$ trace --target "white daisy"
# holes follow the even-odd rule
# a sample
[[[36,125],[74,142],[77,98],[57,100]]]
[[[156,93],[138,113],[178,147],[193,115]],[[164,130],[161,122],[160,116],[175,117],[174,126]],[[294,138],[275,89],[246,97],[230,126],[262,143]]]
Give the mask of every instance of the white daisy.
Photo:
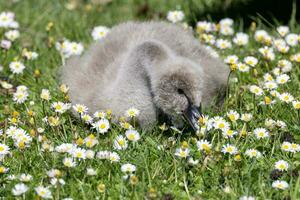
[[[0,156],[6,155],[10,153],[9,152],[10,149],[6,144],[0,143]]]
[[[51,108],[55,110],[54,111],[61,114],[65,112],[65,111],[69,109],[70,106],[69,105],[62,102],[54,102],[51,104]]]
[[[136,171],[136,166],[129,163],[125,163],[127,164],[123,164],[121,167],[121,171],[124,173],[132,173]]]
[[[254,116],[250,113],[245,113],[241,115],[241,120],[245,121],[246,122],[252,121],[251,120],[253,117]]]
[[[264,88],[270,91],[271,90],[273,90],[277,88],[278,86],[276,82],[272,81],[268,81],[264,83]]]
[[[91,134],[85,138],[84,141],[87,147],[90,148],[91,148],[98,144],[99,142],[95,136],[96,135]]]
[[[289,33],[291,34],[288,34],[285,38],[286,41],[289,46],[294,46],[298,45],[298,35],[293,33]]]
[[[280,160],[276,162],[275,165],[275,169],[282,171],[288,171],[286,170],[290,167],[289,166],[288,162],[287,162],[283,160]]]
[[[87,175],[89,176],[93,176],[97,175],[97,171],[95,169],[91,168],[87,168]]]
[[[0,27],[7,28],[18,28],[19,26],[18,22],[17,22],[14,20],[15,16],[15,14],[11,12],[4,12],[0,13]]]
[[[273,188],[278,189],[284,190],[288,188],[289,186],[289,184],[285,181],[277,180],[273,182],[272,185]]]
[[[232,46],[231,42],[229,40],[223,39],[217,39],[216,42],[216,47],[222,50],[225,49],[231,48]]]
[[[241,63],[241,62],[237,64],[237,69],[242,72],[249,72],[250,68],[247,64],[243,63]]]
[[[10,69],[13,74],[19,74],[23,73],[24,68],[25,70],[25,65],[22,63],[18,61],[14,61],[10,63],[9,66]]]
[[[287,33],[288,35],[289,31],[289,27],[287,26],[280,26],[276,28],[277,31],[280,35],[282,37],[286,36]]]
[[[183,12],[180,10],[176,10],[174,11],[169,11],[167,14],[167,19],[173,23],[175,23],[179,22],[183,20],[185,16]]]
[[[273,81],[274,79],[272,75],[268,73],[265,73],[267,74],[263,74],[265,75],[263,76],[265,81]]]
[[[249,40],[249,38],[248,34],[240,32],[239,33],[238,32],[234,38],[233,37],[233,42],[239,46],[243,46],[247,44],[248,44]]]
[[[197,23],[197,32],[201,33],[204,32],[211,32],[216,30],[216,28],[215,24],[212,23],[207,21],[200,21],[198,22]]]
[[[284,141],[286,142],[283,142],[281,146],[281,150],[289,152],[292,150],[292,147],[290,142]]]
[[[264,128],[255,128],[253,132],[256,137],[256,138],[261,139],[269,137],[269,132]]]
[[[270,60],[271,60],[271,61],[275,59],[275,55],[273,49],[273,48],[265,46],[263,47],[258,49],[258,51],[262,54],[265,59]]]
[[[300,101],[293,101],[292,104],[294,108],[295,109],[299,110],[300,108]]]
[[[237,111],[231,110],[228,112],[227,111],[227,115],[230,120],[234,122],[235,121],[237,121],[240,117],[240,115]]]
[[[237,135],[237,131],[234,131],[230,129],[225,129],[224,131],[223,129],[222,135],[226,138],[231,138],[236,135]]]
[[[287,103],[289,103],[293,101],[294,99],[294,98],[291,94],[287,93],[283,93],[279,95],[279,99],[284,102]]]
[[[137,117],[139,115],[140,111],[138,109],[134,108],[130,108],[125,112],[127,113],[125,113],[127,117]]]
[[[106,117],[106,113],[103,111],[98,111],[96,112],[95,112],[93,116],[96,118],[101,118],[102,119]]]
[[[276,77],[276,82],[279,84],[284,84],[288,82],[290,78],[289,75],[285,74],[282,74]]]
[[[290,152],[296,153],[300,151],[300,145],[295,143],[291,143],[291,148]]]
[[[89,159],[94,159],[95,156],[95,152],[92,150],[86,150],[85,153],[86,158]]]
[[[215,129],[224,130],[228,129],[230,128],[230,124],[227,122],[226,121],[226,120],[221,117],[215,117],[214,119],[213,117],[214,123],[213,125]]]
[[[249,86],[251,87],[249,88],[251,93],[256,94],[254,95],[261,96],[263,94],[263,90],[259,87],[255,85],[251,85],[253,86]]]
[[[29,188],[23,183],[18,183],[20,184],[16,184],[12,190],[13,195],[15,196],[19,196],[27,192]]]
[[[94,128],[98,131],[96,132],[102,133],[102,134],[107,132],[109,130],[110,126],[109,121],[106,119],[102,119],[92,124],[93,128]]]
[[[109,160],[112,162],[119,162],[120,161],[120,157],[118,153],[114,152],[111,152],[109,155]]]
[[[234,146],[230,144],[226,144],[225,146],[224,144],[221,151],[225,154],[227,153],[233,155],[234,155],[238,153],[238,149]]]
[[[85,105],[81,104],[77,104],[73,106],[74,111],[80,114],[83,114],[87,112],[88,110],[88,109]]]
[[[63,159],[63,162],[64,166],[68,167],[69,168],[75,167],[76,166],[76,162],[72,159],[74,158],[69,158],[67,157]]]
[[[109,33],[110,29],[104,26],[96,26],[98,27],[94,27],[92,32],[92,36],[94,40],[99,40],[105,37],[107,37],[105,36]]]
[[[72,157],[80,159],[85,159],[86,157],[86,150],[81,148],[73,148],[71,152]]]
[[[29,181],[33,180],[33,176],[29,174],[24,174],[24,173],[20,175],[19,180],[23,182],[31,182]]]
[[[279,68],[281,68],[282,71],[286,73],[287,72],[291,71],[292,69],[292,63],[290,61],[283,59],[281,60],[279,60],[277,64]]]
[[[42,197],[40,198],[50,199],[52,198],[52,194],[50,190],[48,188],[41,186],[39,186],[35,188],[35,190],[38,196]]]
[[[220,20],[219,23],[221,27],[227,27],[232,26],[234,22],[233,19],[229,18],[224,18]]]
[[[140,134],[135,130],[127,130],[125,133],[126,136],[129,141],[131,141],[135,142],[139,140],[140,138]]]
[[[251,158],[260,158],[262,156],[261,152],[257,151],[259,150],[253,149],[247,149],[245,153],[245,155],[249,156]]]
[[[110,152],[108,151],[98,151],[96,157],[99,159],[109,159],[110,155]]]
[[[238,57],[235,55],[230,55],[228,56],[224,59],[224,61],[225,63],[230,64],[237,64],[238,62]]]
[[[86,114],[83,114],[81,117],[81,118],[84,122],[88,124],[92,123],[93,119],[90,115]]]
[[[40,95],[40,98],[44,100],[48,101],[52,98],[51,97],[50,93],[48,89],[42,89],[42,91]]]
[[[242,196],[242,198],[241,196],[239,200],[255,200],[255,197],[251,196]]]
[[[18,30],[12,30],[5,32],[5,36],[8,40],[12,41],[16,41],[15,40],[20,37],[20,34]]]
[[[199,142],[198,140],[196,144],[199,151],[203,150],[206,151],[210,151],[212,147],[212,144],[206,140],[200,140]]]
[[[27,99],[28,95],[29,95],[27,91],[15,91],[17,92],[13,93],[13,101],[14,101],[19,104],[24,103]]]
[[[176,150],[175,155],[182,158],[187,158],[189,155],[189,151],[191,151],[187,148],[182,149],[184,148],[179,148],[177,149]]]
[[[38,57],[38,53],[31,51],[26,51],[28,50],[25,51],[22,53],[25,58],[29,60],[34,60]]]
[[[127,149],[128,145],[128,143],[126,139],[121,135],[120,135],[118,136],[117,136],[113,143],[114,145],[113,144],[114,149],[120,150],[124,150]]]
[[[10,49],[10,48],[12,44],[12,42],[8,40],[1,40],[0,43],[0,47],[7,50]],[[0,71],[3,71],[3,67],[1,65],[1,70]]]
[[[257,65],[258,61],[258,59],[252,56],[248,56],[244,58],[244,62],[248,65],[252,67],[255,67]]]
[[[232,27],[228,26],[220,26],[220,31],[219,29],[220,34],[228,36],[226,35],[233,35],[234,33],[234,29]]]
[[[268,39],[269,35],[265,30],[256,30],[254,36],[255,40],[259,42],[264,42],[266,39],[267,37]]]

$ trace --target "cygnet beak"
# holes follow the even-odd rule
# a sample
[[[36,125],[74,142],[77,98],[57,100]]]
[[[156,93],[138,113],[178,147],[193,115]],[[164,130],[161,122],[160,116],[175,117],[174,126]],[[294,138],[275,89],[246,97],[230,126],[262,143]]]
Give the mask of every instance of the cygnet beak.
[[[195,106],[190,104],[186,110],[184,112],[183,110],[183,115],[185,119],[186,119],[195,131],[196,131],[200,128],[199,125],[199,119],[202,115],[201,110],[201,105],[200,108],[198,108]]]

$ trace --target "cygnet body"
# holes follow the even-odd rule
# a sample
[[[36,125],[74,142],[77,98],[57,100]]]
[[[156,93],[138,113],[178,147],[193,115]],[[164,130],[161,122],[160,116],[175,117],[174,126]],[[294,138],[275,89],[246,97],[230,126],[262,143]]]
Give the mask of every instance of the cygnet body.
[[[62,68],[62,82],[69,86],[70,101],[74,104],[83,104],[88,107],[90,113],[101,110],[111,109],[116,118],[125,115],[126,110],[133,107],[141,111],[137,118],[142,128],[156,123],[160,111],[174,119],[182,114],[193,118],[193,110],[201,105],[208,106],[220,90],[225,88],[229,72],[228,67],[219,59],[212,56],[210,52],[195,39],[192,32],[179,25],[170,24],[165,22],[128,22],[113,27],[106,37],[96,42],[81,56],[71,57]]]

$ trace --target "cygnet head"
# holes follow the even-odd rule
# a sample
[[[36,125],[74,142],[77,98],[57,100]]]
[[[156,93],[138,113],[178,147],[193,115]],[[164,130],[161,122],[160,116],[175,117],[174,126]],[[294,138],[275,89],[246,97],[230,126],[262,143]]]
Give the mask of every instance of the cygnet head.
[[[203,92],[202,94],[203,82],[203,72],[201,67],[197,66],[197,64],[187,59],[178,57],[173,57],[175,58],[168,59],[160,63],[161,64],[158,79],[154,82],[152,82],[152,88],[154,97],[154,101],[157,107],[161,109],[164,113],[170,116],[176,116],[180,115],[186,118],[186,119],[191,125],[195,130],[199,128],[198,125],[198,120],[201,115],[200,111],[199,113]]]

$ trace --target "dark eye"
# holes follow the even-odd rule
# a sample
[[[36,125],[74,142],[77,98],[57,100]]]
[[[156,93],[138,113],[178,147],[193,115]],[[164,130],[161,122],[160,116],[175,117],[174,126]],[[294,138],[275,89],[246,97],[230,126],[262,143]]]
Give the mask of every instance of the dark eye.
[[[184,91],[181,89],[177,89],[177,92],[180,94],[184,94]]]

